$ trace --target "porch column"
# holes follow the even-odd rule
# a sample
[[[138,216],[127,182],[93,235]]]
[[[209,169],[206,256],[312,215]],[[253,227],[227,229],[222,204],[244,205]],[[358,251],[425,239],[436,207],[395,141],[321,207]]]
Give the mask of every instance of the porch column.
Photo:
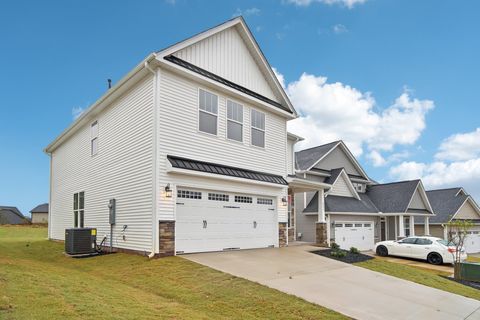
[[[410,236],[415,236],[415,229],[414,220],[414,216],[410,216],[409,227],[410,225]]]
[[[322,189],[320,190],[318,190],[318,220],[316,221],[324,223],[326,222],[325,217],[324,197],[324,190]]]
[[[430,235],[429,224],[429,218],[430,217],[426,216],[424,218],[424,234],[426,235]]]
[[[324,189],[318,190],[318,216],[316,226],[316,244],[320,246],[328,246],[327,226],[325,217],[324,194],[324,190],[322,190]]]
[[[405,238],[405,234],[404,221],[404,217],[403,215],[398,216],[399,225],[398,223],[399,231],[398,238]]]

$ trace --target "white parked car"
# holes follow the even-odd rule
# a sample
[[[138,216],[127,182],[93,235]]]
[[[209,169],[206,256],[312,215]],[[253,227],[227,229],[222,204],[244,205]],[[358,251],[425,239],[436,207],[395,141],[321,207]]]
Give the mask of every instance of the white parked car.
[[[378,242],[375,247],[375,252],[380,256],[388,256],[388,255],[405,257],[417,259],[425,260],[429,263],[436,265],[446,263],[454,263],[456,249],[454,245],[450,244],[445,240],[439,238],[426,236],[412,236],[396,241],[386,241]],[[460,252],[462,261],[466,259],[467,255],[463,247]]]

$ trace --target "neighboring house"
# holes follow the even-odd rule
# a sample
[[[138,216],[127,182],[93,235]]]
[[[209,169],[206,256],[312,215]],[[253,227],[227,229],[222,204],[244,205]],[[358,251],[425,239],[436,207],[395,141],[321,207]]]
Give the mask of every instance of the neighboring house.
[[[48,203],[44,203],[37,206],[33,209],[30,211],[31,215],[31,222],[34,223],[48,223]]]
[[[427,191],[427,195],[435,213],[435,217],[430,218],[430,226],[429,233],[434,236],[448,240],[448,228],[447,223],[453,220],[468,220],[474,222],[474,227],[469,231],[464,244],[467,253],[476,253],[480,252],[480,208],[472,197],[466,193],[463,188],[451,188],[445,189]],[[424,225],[416,225],[415,227],[417,234],[425,234]]]
[[[429,218],[433,216],[433,212],[421,180],[406,181],[384,184],[379,184],[371,180],[346,146],[342,141],[336,141],[328,144],[300,151],[295,153],[296,165],[296,177],[304,179],[319,184],[323,184],[323,188],[313,192],[302,192],[293,188],[290,194],[295,194],[294,205],[290,207],[290,214],[294,216],[294,239],[326,245],[334,242],[346,249],[353,247],[363,250],[373,249],[376,241],[393,240],[415,234],[414,226],[416,221],[422,221],[428,230]]]
[[[49,238],[64,240],[65,228],[82,227],[96,227],[100,241],[103,236],[117,248],[161,256],[193,252],[282,246],[287,244],[287,175],[294,173],[292,162],[295,136],[287,136],[287,121],[296,118],[297,114],[245,22],[240,16],[148,56],[78,118],[44,150],[51,156]],[[109,199],[116,199],[116,223],[110,240]]]
[[[31,222],[17,209],[19,208],[8,206],[0,206],[0,225],[4,225],[9,224],[7,225],[24,224],[28,224]]]

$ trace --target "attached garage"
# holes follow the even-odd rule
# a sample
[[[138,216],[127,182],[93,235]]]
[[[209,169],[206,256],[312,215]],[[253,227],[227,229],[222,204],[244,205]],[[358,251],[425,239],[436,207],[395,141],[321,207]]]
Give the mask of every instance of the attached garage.
[[[374,221],[335,221],[334,226],[335,237],[335,241],[342,249],[349,250],[352,246],[362,251],[371,250],[374,248]]]
[[[464,246],[467,253],[476,253],[480,252],[480,230],[473,230],[467,232],[467,235],[464,242]]]
[[[177,192],[176,205],[175,248],[177,254],[188,253],[241,249],[262,248],[278,246],[278,220],[276,204],[276,198],[257,195],[241,194],[217,191],[178,187]]]

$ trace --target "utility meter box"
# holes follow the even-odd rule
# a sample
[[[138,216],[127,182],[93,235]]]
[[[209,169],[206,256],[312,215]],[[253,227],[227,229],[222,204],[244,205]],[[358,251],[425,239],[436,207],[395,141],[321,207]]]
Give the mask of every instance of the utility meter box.
[[[110,198],[108,207],[109,209],[109,221],[110,225],[114,225],[116,222],[116,199],[111,199]]]

